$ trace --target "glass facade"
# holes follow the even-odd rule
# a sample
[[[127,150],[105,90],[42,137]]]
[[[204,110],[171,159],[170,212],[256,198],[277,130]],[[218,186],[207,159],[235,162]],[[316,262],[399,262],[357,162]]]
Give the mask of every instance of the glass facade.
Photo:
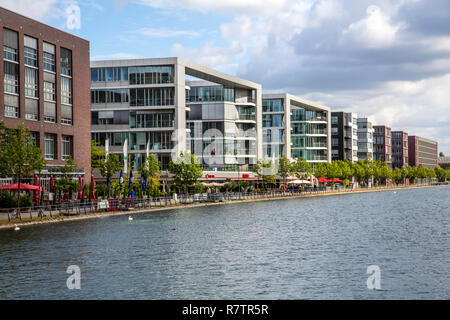
[[[206,86],[204,87],[191,87],[190,91],[188,96],[186,96],[187,101],[192,102],[225,102],[223,101],[231,102],[235,102],[235,92],[233,88],[228,88],[221,86]]]
[[[174,126],[174,113],[152,113],[142,114],[130,113],[130,128],[165,128]]]
[[[127,89],[110,89],[106,90],[91,90],[91,104],[112,103],[125,103],[129,102],[129,90]]]
[[[110,67],[106,68],[91,68],[91,81],[94,82],[106,82],[123,81],[127,81],[129,80],[128,75],[128,67]]]
[[[138,88],[130,89],[130,106],[174,106],[174,87],[169,87],[167,88]]]
[[[129,67],[128,71],[129,75],[129,81],[130,85],[158,84],[168,84],[174,82],[173,74],[174,66],[143,66],[141,67]]]
[[[263,112],[284,112],[283,101],[282,99],[263,99],[262,104],[263,108]]]

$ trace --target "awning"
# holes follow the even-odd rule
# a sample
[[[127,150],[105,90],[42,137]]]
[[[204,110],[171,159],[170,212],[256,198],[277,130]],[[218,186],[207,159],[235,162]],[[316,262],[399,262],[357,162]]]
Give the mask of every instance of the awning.
[[[307,180],[293,180],[289,182],[287,183],[289,184],[311,184],[311,182]]]
[[[37,185],[32,185],[21,183],[20,184],[20,190],[23,191],[41,191],[45,190],[45,188],[36,186]],[[15,184],[13,184],[0,187],[0,190],[5,190],[18,191],[19,189],[19,184],[17,183]]]

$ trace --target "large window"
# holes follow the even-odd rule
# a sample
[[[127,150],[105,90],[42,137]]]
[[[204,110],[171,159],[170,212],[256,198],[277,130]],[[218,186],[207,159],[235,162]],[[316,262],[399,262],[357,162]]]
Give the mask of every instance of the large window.
[[[51,44],[44,42],[43,45],[43,62],[44,70],[48,71],[55,72],[56,68],[55,67],[55,46]]]
[[[55,144],[56,138],[55,134],[50,134],[46,133],[44,139],[45,148],[44,149],[44,156],[46,160],[54,160],[55,158]]]
[[[55,83],[48,81],[44,81],[44,99],[48,101],[56,101],[56,88]]]
[[[210,86],[208,87],[191,87],[189,92],[189,96],[185,96],[189,102],[219,102],[226,101],[235,102],[235,93],[233,88],[229,88],[221,86]]]
[[[125,103],[129,102],[129,93],[128,89],[113,89],[109,90],[92,90],[91,93],[91,103],[93,104],[108,103]]]
[[[174,88],[144,88],[130,89],[130,106],[169,106],[174,105]]]
[[[130,128],[153,128],[174,127],[174,117],[173,113],[152,113],[148,114],[130,114]]]
[[[5,111],[4,113],[5,117],[16,118],[18,118],[19,113],[19,109],[18,107],[5,105]]]
[[[67,136],[63,135],[62,138],[62,145],[61,152],[62,158],[63,160],[67,160],[69,157],[73,157],[72,152],[72,136]]]
[[[263,107],[263,112],[283,112],[283,104],[282,99],[264,99],[262,103]]]
[[[37,70],[35,69],[26,67],[25,70],[25,95],[29,97],[38,97],[38,79]]]
[[[5,92],[18,94],[19,77],[18,72],[19,72],[19,68],[18,64],[5,61],[4,64],[4,90]]]
[[[17,32],[7,29],[3,29],[3,45],[4,59],[7,60],[18,62],[18,36]]]
[[[131,85],[152,84],[162,84],[173,83],[173,66],[145,66],[141,67],[129,67],[129,81]]]
[[[269,115],[265,114],[267,115],[263,115],[263,127],[282,127],[282,116],[281,114],[277,114]]]
[[[24,61],[25,65],[31,66],[33,67],[37,67],[37,50],[29,47],[24,47]]]
[[[60,55],[60,63],[61,71],[60,71],[62,75],[71,76],[72,76],[72,54],[71,50],[65,49],[66,48],[61,48]]]
[[[61,103],[68,104],[72,104],[72,89],[71,80],[70,78],[62,77],[61,78]]]
[[[107,68],[91,68],[91,81],[94,82],[101,82],[124,81],[128,81],[128,67],[111,67]]]
[[[7,46],[5,46],[3,47],[4,51],[4,59],[7,60],[13,61],[17,61],[17,49],[11,48]]]

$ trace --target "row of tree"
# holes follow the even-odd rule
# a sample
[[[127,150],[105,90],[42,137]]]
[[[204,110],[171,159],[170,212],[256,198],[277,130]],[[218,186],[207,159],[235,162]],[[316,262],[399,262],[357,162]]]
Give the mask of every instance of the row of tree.
[[[385,184],[387,180],[391,180],[397,184],[403,183],[407,178],[410,183],[416,183],[417,180],[431,179],[435,178],[442,182],[450,178],[450,172],[443,169],[438,166],[434,169],[420,165],[416,167],[405,165],[404,167],[392,169],[384,162],[372,160],[360,160],[354,163],[350,161],[334,161],[331,163],[319,163],[312,168],[310,164],[304,159],[300,158],[293,162],[285,157],[281,157],[277,166],[268,159],[259,160],[253,170],[257,177],[261,178],[266,184],[276,184],[276,175],[282,178],[285,185],[288,177],[295,176],[300,179],[307,179],[313,176],[317,178],[340,179],[344,181],[344,184],[349,184],[352,179],[362,185],[367,184],[370,180],[377,184]]]

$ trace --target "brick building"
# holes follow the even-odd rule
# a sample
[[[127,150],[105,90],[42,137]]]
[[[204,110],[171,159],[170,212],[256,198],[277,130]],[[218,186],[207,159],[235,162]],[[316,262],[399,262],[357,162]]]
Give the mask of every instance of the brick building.
[[[427,139],[417,136],[409,136],[409,165],[414,166],[425,165],[423,166],[428,167],[435,168],[438,164],[438,142]]]
[[[392,168],[392,161],[391,128],[387,126],[383,126],[374,126],[374,144],[373,142],[374,149],[374,160],[379,160],[387,164]]]
[[[77,166],[76,174],[85,174],[87,178],[91,175],[90,160],[90,69],[89,42],[85,40],[2,8],[0,8],[0,45],[3,49],[0,54],[0,75],[4,80],[4,85],[0,87],[0,120],[4,122],[8,128],[16,128],[21,124],[30,129],[37,145],[42,149],[43,155],[47,162],[47,166],[43,172],[44,175],[57,174],[69,156],[73,158]]]

